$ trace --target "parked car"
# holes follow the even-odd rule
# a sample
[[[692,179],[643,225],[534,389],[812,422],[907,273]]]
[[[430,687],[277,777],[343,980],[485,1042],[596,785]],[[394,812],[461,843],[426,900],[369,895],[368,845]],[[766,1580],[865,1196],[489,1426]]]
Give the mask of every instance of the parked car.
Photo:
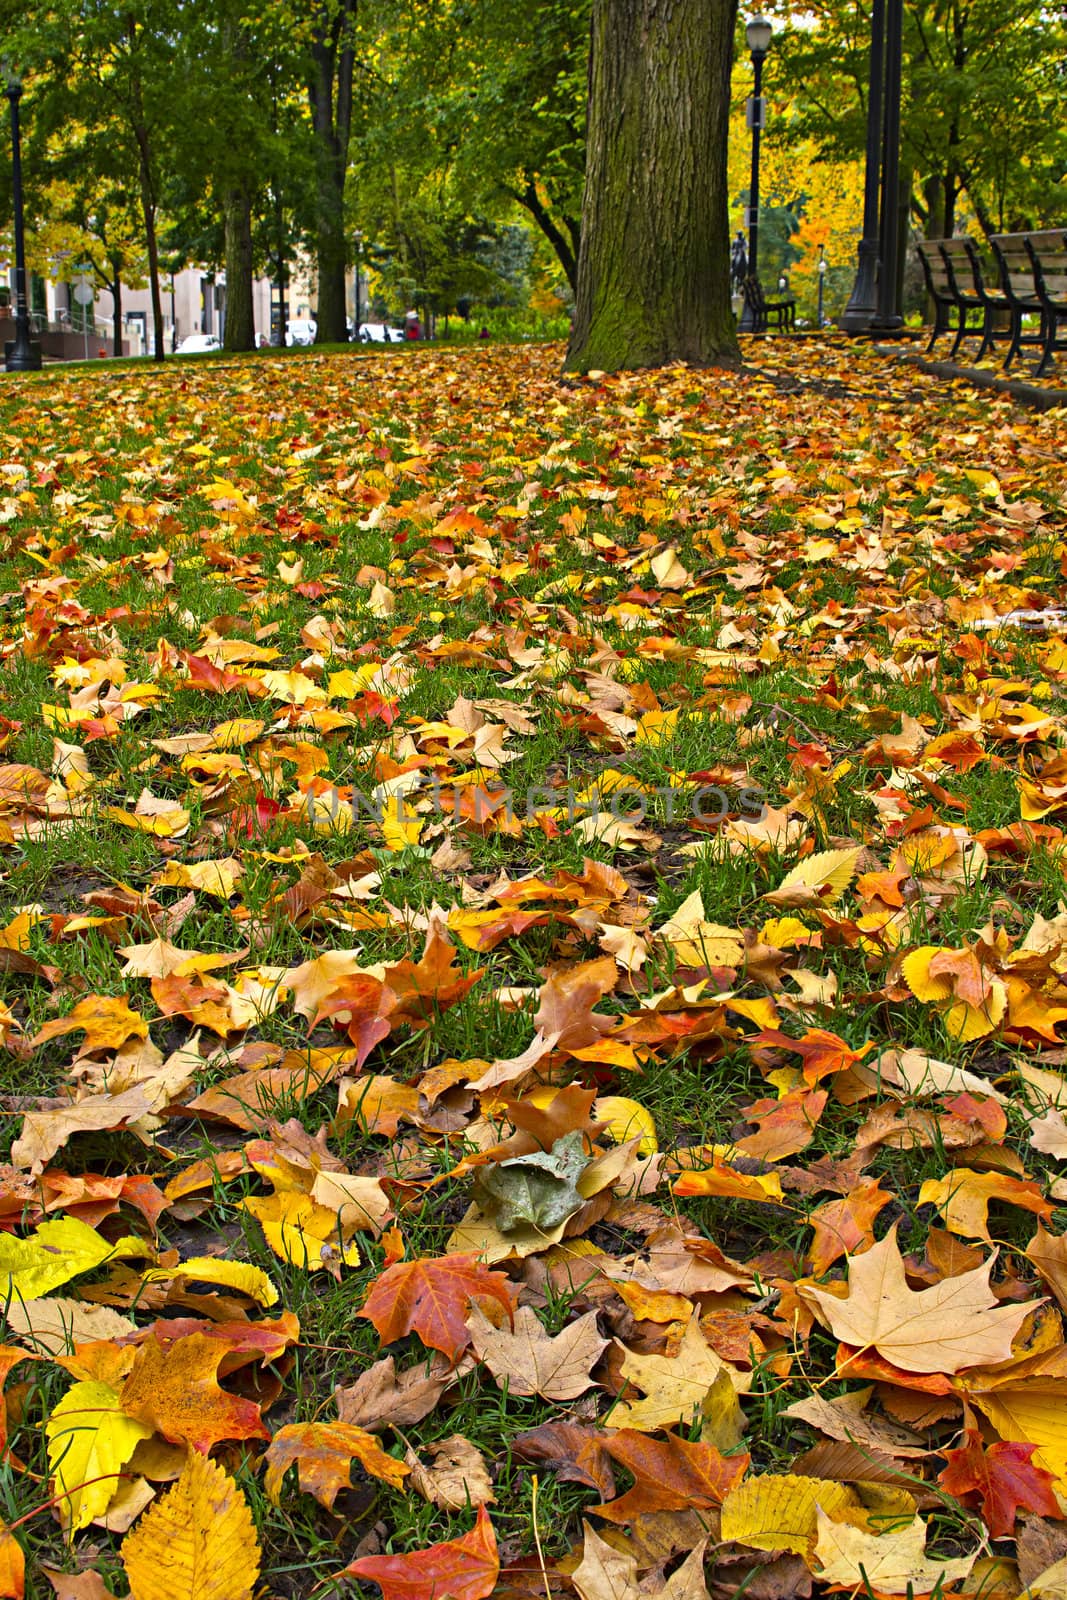
[[[286,338],[287,346],[311,346],[315,341],[317,330],[316,320],[310,319],[295,319],[288,322]]]
[[[359,336],[361,342],[403,342],[403,332],[398,329],[393,329],[384,324],[363,323],[360,327]]]
[[[179,345],[177,350],[177,354],[190,354],[221,350],[222,346],[220,341],[216,335],[212,334],[197,333],[186,336]]]

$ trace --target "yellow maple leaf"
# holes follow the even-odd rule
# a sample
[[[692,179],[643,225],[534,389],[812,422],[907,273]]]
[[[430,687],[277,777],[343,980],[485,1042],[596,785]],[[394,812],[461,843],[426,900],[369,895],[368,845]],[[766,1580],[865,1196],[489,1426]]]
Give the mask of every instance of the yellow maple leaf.
[[[337,1236],[337,1212],[317,1203],[307,1194],[287,1189],[267,1197],[250,1197],[239,1203],[260,1221],[268,1245],[281,1260],[310,1272],[323,1270],[335,1259],[351,1267],[358,1266],[360,1259],[358,1246],[352,1241],[342,1245]]]

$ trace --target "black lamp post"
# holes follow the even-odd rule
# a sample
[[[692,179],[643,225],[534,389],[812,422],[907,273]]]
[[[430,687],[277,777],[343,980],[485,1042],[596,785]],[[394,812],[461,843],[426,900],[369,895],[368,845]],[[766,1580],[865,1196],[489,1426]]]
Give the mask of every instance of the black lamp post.
[[[354,336],[356,342],[360,342],[361,314],[361,298],[360,283],[361,257],[363,237],[362,231],[357,229],[354,234],[355,253],[354,268],[354,323],[355,327]]]
[[[9,70],[6,91],[11,109],[12,145],[13,208],[15,254],[15,298],[16,302],[15,339],[5,343],[5,366],[7,371],[33,371],[42,369],[41,344],[32,340],[26,292],[25,250],[19,112],[19,104],[23,90],[17,74]]]
[[[749,236],[748,259],[748,275],[758,281],[758,232],[760,136],[766,120],[765,103],[761,93],[763,64],[769,49],[773,31],[771,23],[758,14],[746,23],[746,39],[750,52],[754,73],[753,95],[747,103],[748,124],[752,132],[752,151],[748,218]],[[750,331],[754,325],[752,309],[746,296],[739,326],[741,331]]]
[[[880,249],[879,234],[879,192],[882,138],[882,99],[884,68],[885,24],[885,0],[873,0],[871,15],[871,36],[869,56],[863,235],[858,247],[858,269],[850,298],[840,320],[841,329],[850,333],[866,332],[877,310],[877,280]]]
[[[900,164],[903,28],[903,0],[887,0],[885,102],[883,136],[880,235],[880,264],[877,310],[871,327],[880,332],[894,332],[903,325],[898,278],[900,231]]]
[[[819,257],[817,266],[818,278],[818,290],[817,323],[820,330],[824,327],[824,287],[827,268],[824,252],[824,244],[819,245]]]
[[[872,0],[866,147],[863,236],[858,248],[858,270],[850,298],[839,324],[846,332],[892,331],[901,327],[898,280],[900,212],[899,186],[902,65],[903,0]]]

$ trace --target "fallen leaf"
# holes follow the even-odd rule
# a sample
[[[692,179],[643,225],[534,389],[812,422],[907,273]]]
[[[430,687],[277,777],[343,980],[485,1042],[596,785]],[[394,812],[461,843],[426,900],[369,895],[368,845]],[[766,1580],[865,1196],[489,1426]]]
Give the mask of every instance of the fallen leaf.
[[[120,1403],[123,1413],[155,1430],[173,1443],[184,1443],[206,1453],[219,1441],[271,1437],[255,1402],[224,1391],[217,1382],[218,1368],[227,1354],[226,1345],[199,1332],[178,1339],[166,1347],[152,1334],[138,1346],[132,1367],[121,1391]]]
[[[182,1474],[172,1489],[155,1501],[123,1543],[121,1553],[130,1587],[130,1600],[250,1600],[260,1571],[260,1553],[249,1505],[234,1481],[218,1464],[193,1451]]]
[[[965,1431],[963,1445],[945,1451],[946,1465],[937,1478],[945,1490],[968,1505],[978,1502],[991,1537],[995,1539],[1007,1537],[1013,1532],[1018,1512],[1024,1510],[1055,1518],[1062,1514],[1053,1491],[1054,1476],[1033,1464],[1034,1444],[998,1441],[986,1448],[977,1429],[970,1428]]]
[[[746,1381],[710,1349],[700,1329],[698,1313],[694,1312],[687,1325],[676,1354],[672,1356],[638,1354],[623,1347],[622,1376],[644,1393],[645,1398],[635,1401],[619,1401],[611,1412],[610,1423],[617,1428],[650,1432],[679,1423],[687,1425],[698,1415],[715,1383],[724,1374],[736,1389]]]
[[[631,1521],[635,1516],[655,1512],[721,1505],[727,1494],[739,1484],[749,1466],[749,1455],[741,1454],[725,1457],[710,1443],[690,1442],[668,1432],[666,1439],[653,1439],[640,1432],[626,1429],[608,1435],[607,1448],[611,1458],[636,1478],[633,1487],[615,1500],[590,1508],[593,1513],[612,1522]]]
[[[848,1296],[844,1299],[810,1285],[801,1286],[800,1293],[839,1340],[860,1350],[874,1349],[904,1371],[918,1373],[955,1373],[966,1367],[986,1366],[1009,1358],[1013,1338],[1032,1309],[1032,1305],[999,1305],[989,1287],[993,1257],[984,1266],[916,1292],[908,1287],[894,1229],[864,1254],[849,1257]]]
[[[427,1452],[431,1459],[428,1466],[409,1449],[405,1459],[411,1470],[410,1486],[430,1503],[447,1510],[477,1509],[494,1501],[492,1483],[483,1455],[473,1443],[463,1435],[452,1435],[429,1446]]]
[[[554,1337],[549,1335],[531,1306],[520,1307],[514,1314],[512,1329],[496,1328],[475,1303],[467,1319],[474,1351],[506,1392],[524,1396],[539,1395],[546,1400],[571,1400],[586,1392],[593,1382],[588,1369],[597,1361],[609,1342],[598,1335],[596,1313],[591,1311],[577,1318]]]
[[[964,1237],[990,1240],[988,1225],[988,1208],[990,1201],[995,1200],[1016,1206],[1036,1214],[1047,1222],[1053,1216],[1054,1208],[1044,1197],[1037,1183],[1019,1180],[1003,1173],[978,1171],[957,1166],[940,1179],[927,1179],[921,1186],[918,1198],[919,1205],[931,1204],[937,1207],[948,1230]]]
[[[974,1555],[943,1561],[931,1559],[926,1554],[926,1526],[918,1515],[907,1527],[879,1534],[874,1534],[846,1523],[833,1521],[820,1507],[815,1552],[821,1582],[854,1588],[868,1586],[874,1592],[888,1595],[926,1593],[967,1577],[976,1559]]]
[[[433,1410],[441,1396],[457,1379],[457,1368],[437,1353],[430,1360],[397,1373],[394,1358],[389,1356],[372,1365],[351,1386],[334,1389],[340,1419],[369,1431],[389,1426],[403,1428],[420,1421]]]
[[[118,1393],[104,1382],[77,1382],[54,1406],[45,1427],[49,1457],[61,1519],[73,1535],[105,1511],[119,1484],[119,1476],[139,1442],[150,1437],[152,1429],[125,1414]]]
[[[504,1274],[489,1271],[470,1255],[448,1255],[400,1262],[386,1269],[375,1281],[358,1315],[373,1322],[382,1342],[387,1344],[414,1331],[426,1346],[440,1351],[454,1364],[472,1341],[465,1319],[475,1296],[494,1300],[512,1318],[516,1291]]]
[[[300,1491],[313,1495],[326,1509],[332,1511],[337,1494],[350,1486],[351,1463],[355,1460],[364,1471],[395,1489],[402,1488],[409,1471],[409,1467],[386,1453],[372,1434],[343,1421],[295,1423],[282,1427],[274,1436],[265,1454],[266,1470],[263,1486],[274,1505],[281,1504],[283,1478],[291,1466],[297,1465]]]
[[[807,1557],[811,1554],[822,1508],[841,1513],[861,1509],[857,1495],[848,1486],[793,1474],[760,1474],[731,1489],[722,1502],[721,1535],[723,1539],[767,1551],[788,1551]]]
[[[356,1560],[344,1569],[343,1576],[371,1579],[381,1587],[383,1600],[430,1600],[437,1596],[451,1600],[483,1600],[494,1591],[500,1570],[500,1562],[493,1528],[487,1510],[479,1507],[475,1528],[459,1538],[404,1555],[368,1556]]]

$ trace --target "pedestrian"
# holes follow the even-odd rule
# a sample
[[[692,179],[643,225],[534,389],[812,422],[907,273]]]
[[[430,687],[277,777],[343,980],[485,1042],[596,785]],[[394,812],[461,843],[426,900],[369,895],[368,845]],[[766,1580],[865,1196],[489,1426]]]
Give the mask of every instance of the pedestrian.
[[[483,325],[478,336],[480,340],[488,340],[490,337],[490,333],[487,326]]]

